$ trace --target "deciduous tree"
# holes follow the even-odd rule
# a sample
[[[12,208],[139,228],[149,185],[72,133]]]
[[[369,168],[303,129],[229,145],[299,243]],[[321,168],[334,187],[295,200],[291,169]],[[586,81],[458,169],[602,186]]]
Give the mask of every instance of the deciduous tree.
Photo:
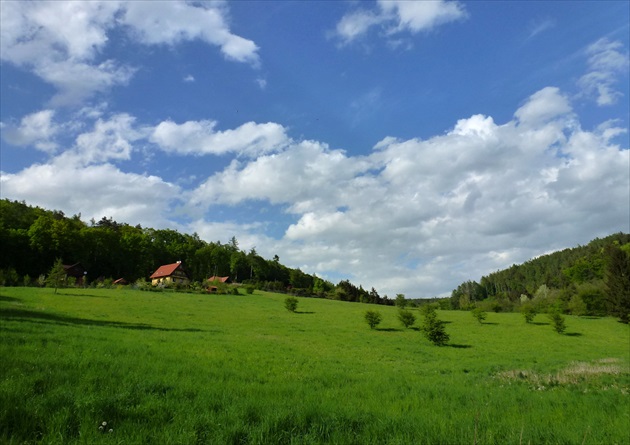
[[[63,286],[66,275],[66,273],[61,259],[57,259],[54,264],[50,270],[46,279],[46,284],[50,287],[54,287],[55,291],[53,292],[56,294],[58,288]]]

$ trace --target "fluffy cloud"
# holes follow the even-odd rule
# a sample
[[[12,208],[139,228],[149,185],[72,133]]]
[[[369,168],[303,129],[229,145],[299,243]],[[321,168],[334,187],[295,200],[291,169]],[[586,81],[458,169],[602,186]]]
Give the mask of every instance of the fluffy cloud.
[[[55,113],[53,110],[43,110],[27,115],[22,118],[19,126],[2,123],[0,127],[3,129],[2,136],[8,143],[18,146],[26,146],[31,145],[39,150],[47,152],[54,152],[57,146],[53,139],[58,131],[57,125],[52,121]]]
[[[72,150],[68,151],[62,155],[65,162],[72,160],[84,165],[107,162],[111,160],[130,160],[133,149],[133,143],[146,137],[146,130],[134,128],[135,118],[125,113],[115,115],[108,119],[98,119],[94,124],[92,131],[82,133],[77,136],[75,144]]]
[[[442,0],[428,1],[378,0],[378,9],[372,10],[357,10],[347,14],[340,20],[336,27],[336,34],[343,43],[348,43],[364,35],[373,27],[379,27],[388,35],[406,31],[414,34],[423,31],[427,31],[437,26],[450,22],[466,18],[466,13],[463,7],[459,2]]]
[[[261,156],[249,163],[235,161],[225,170],[211,177],[192,194],[194,202],[201,205],[224,204],[234,204],[251,199],[264,200],[276,204],[289,204],[291,212],[301,213],[316,209],[328,208],[345,203],[344,194],[348,192],[344,185],[369,166],[361,159],[348,158],[341,150],[330,150],[326,145],[313,141],[303,141],[292,145],[279,153]]]
[[[393,31],[397,32],[405,30],[415,33],[420,31],[429,30],[434,27],[439,25],[464,18],[466,14],[461,4],[454,1],[445,1],[439,0],[431,1],[411,2],[404,0],[379,0],[379,5],[384,14],[388,15],[392,13],[397,23],[396,27]]]
[[[561,95],[558,88],[552,87],[547,87],[533,94],[526,102],[526,103],[515,112],[515,116],[521,125],[538,125],[545,122],[568,113],[571,109],[567,98]]]
[[[32,166],[16,174],[2,174],[1,179],[3,194],[25,200],[30,204],[49,208],[60,209],[69,214],[81,213],[84,219],[93,218],[97,220],[104,216],[111,217],[119,221],[124,221],[151,227],[167,227],[175,225],[169,218],[169,209],[176,204],[181,192],[179,188],[156,177],[123,172],[110,164],[92,165],[87,167],[65,162],[62,158],[48,164]]]
[[[192,202],[207,209],[218,203],[236,205],[247,201],[258,200],[282,205],[298,218],[273,247],[284,254],[286,263],[333,277],[339,270],[357,281],[392,295],[400,291],[412,296],[428,296],[439,293],[463,281],[572,243],[565,240],[588,239],[626,228],[629,209],[628,198],[630,161],[627,150],[614,145],[611,138],[623,131],[608,123],[591,132],[581,128],[566,97],[556,88],[545,88],[530,96],[514,114],[514,120],[498,125],[490,116],[476,115],[458,121],[450,132],[426,140],[385,138],[368,157],[352,157],[317,142],[307,141],[295,144],[280,152],[263,156],[248,162],[234,162],[224,171],[214,175],[192,193]]]
[[[184,2],[161,2],[158,7],[152,2],[130,1],[124,5],[124,15],[121,21],[130,27],[133,35],[137,36],[140,42],[148,45],[163,44],[173,45],[183,41],[199,39],[211,45],[219,46],[225,57],[235,61],[257,64],[259,61],[257,45],[252,41],[231,33],[226,22],[226,11],[222,4],[215,4],[219,7],[208,4],[197,6]]]
[[[603,38],[592,44],[585,50],[589,57],[588,62],[589,70],[585,75],[580,78],[578,83],[586,96],[595,98],[598,105],[603,106],[615,104],[622,95],[619,91],[615,90],[614,86],[617,81],[617,75],[628,70],[629,62],[628,53],[623,54],[621,50],[623,47],[622,43],[617,41],[612,42],[605,38]]]
[[[275,123],[258,124],[253,122],[248,122],[234,129],[222,131],[215,131],[216,121],[189,121],[182,124],[177,124],[171,121],[164,121],[157,125],[150,136],[150,141],[158,145],[162,150],[179,154],[201,155],[210,154],[218,155],[230,152],[252,156],[274,151],[289,142],[284,128],[280,125]]]
[[[225,5],[216,3],[196,5],[185,2],[92,1],[88,2],[68,1],[39,1],[19,2],[4,2],[0,19],[0,53],[3,60],[32,71],[46,82],[54,86],[58,91],[52,102],[55,106],[76,104],[98,92],[103,92],[114,86],[127,84],[135,72],[134,68],[110,59],[103,60],[101,55],[108,42],[111,33],[125,29],[141,43],[147,45],[167,44],[172,45],[185,41],[199,39],[210,45],[218,46],[227,59],[256,65],[259,61],[255,42],[231,33],[226,20],[227,11]]]

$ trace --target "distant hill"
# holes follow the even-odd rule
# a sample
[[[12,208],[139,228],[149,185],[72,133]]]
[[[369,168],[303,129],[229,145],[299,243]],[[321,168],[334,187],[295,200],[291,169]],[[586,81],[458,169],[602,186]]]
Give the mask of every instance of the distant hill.
[[[578,246],[538,257],[521,264],[483,276],[479,282],[469,281],[461,284],[453,291],[450,300],[450,307],[457,309],[481,304],[488,308],[496,310],[512,310],[519,307],[520,303],[530,300],[538,302],[541,310],[555,306],[566,312],[579,312],[580,300],[585,305],[584,314],[597,315],[616,314],[614,301],[621,299],[623,305],[630,306],[630,280],[630,234],[617,233],[603,238],[596,238],[584,246]]]

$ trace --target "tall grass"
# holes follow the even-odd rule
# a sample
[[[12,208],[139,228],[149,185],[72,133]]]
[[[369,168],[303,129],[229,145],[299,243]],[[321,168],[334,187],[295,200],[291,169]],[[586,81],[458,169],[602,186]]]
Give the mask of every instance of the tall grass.
[[[367,305],[301,298],[296,314],[284,309],[284,296],[259,292],[252,295],[225,296],[96,289],[65,289],[54,295],[51,289],[1,288],[0,297],[0,442],[11,444],[34,443],[158,443],[162,444],[227,443],[453,444],[628,443],[630,336],[628,327],[608,318],[594,319],[567,317],[566,335],[558,335],[548,323],[526,324],[519,314],[490,314],[482,325],[464,312],[440,312],[451,338],[450,347],[433,347],[417,330],[400,327],[395,308],[379,307],[385,319],[372,331],[363,318]]]

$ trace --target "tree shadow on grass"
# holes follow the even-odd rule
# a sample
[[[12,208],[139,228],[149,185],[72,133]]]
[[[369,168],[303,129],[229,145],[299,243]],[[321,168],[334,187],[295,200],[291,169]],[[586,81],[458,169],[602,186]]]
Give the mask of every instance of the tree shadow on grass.
[[[572,332],[564,334],[567,336],[574,337],[580,337],[584,335],[581,333],[575,332]]]
[[[0,310],[0,319],[22,321],[29,321],[39,323],[66,325],[98,326],[120,328],[135,330],[152,330],[163,331],[186,332],[204,332],[203,330],[194,328],[186,328],[182,329],[172,328],[163,328],[145,324],[135,324],[123,322],[95,320],[64,316],[59,314],[23,309],[8,308]]]
[[[550,323],[546,322],[530,322],[529,324],[541,326],[546,325],[550,325]]]
[[[315,312],[311,311],[296,311],[298,310],[294,311],[294,313],[299,314],[315,314]]]
[[[102,298],[109,298],[109,296],[103,295],[86,294],[82,293],[73,293],[59,292],[58,290],[57,295],[69,296],[74,297],[81,297]]]
[[[10,297],[2,295],[0,295],[0,301],[15,302],[20,302],[23,300],[14,297]]]
[[[444,346],[460,349],[465,349],[472,348],[472,345],[458,344],[449,343]]]
[[[385,332],[399,332],[403,330],[399,328],[398,328],[375,328],[375,330]]]
[[[485,321],[480,324],[485,325],[497,325],[500,323],[492,322],[485,322]]]

